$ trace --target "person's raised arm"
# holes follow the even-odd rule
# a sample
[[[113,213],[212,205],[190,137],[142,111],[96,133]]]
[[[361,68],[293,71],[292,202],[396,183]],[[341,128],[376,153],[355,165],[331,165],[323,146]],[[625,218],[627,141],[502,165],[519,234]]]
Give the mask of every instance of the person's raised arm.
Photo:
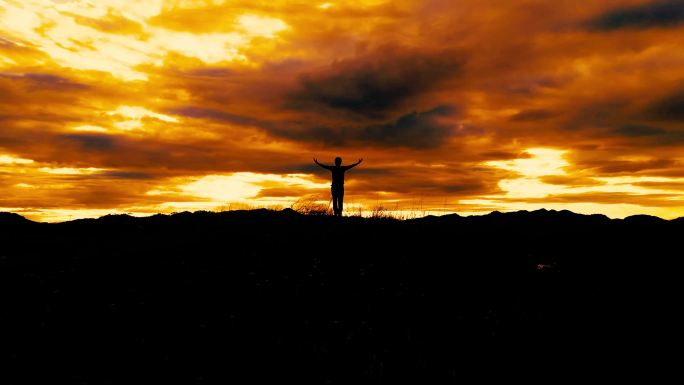
[[[313,158],[314,162],[321,167],[326,169],[330,170],[331,166],[329,166],[322,164],[319,162],[318,162],[316,158]]]
[[[363,159],[359,159],[358,161],[350,165],[346,166],[345,165],[345,170],[347,170],[357,166],[358,165],[363,161]]]

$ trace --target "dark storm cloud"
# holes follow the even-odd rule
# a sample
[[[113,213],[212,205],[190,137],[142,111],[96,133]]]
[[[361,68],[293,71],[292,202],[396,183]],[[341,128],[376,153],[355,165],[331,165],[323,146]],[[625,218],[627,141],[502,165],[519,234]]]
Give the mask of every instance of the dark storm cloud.
[[[544,90],[558,88],[568,80],[551,76],[521,76],[520,78],[512,79],[505,84],[500,84],[495,82],[490,84],[489,86],[496,90],[502,90],[508,93],[523,96],[532,96],[539,93]]]
[[[665,145],[679,145],[684,143],[684,132],[678,132],[668,132],[658,137],[658,144]]]
[[[308,163],[290,164],[282,166],[276,166],[266,172],[289,173],[302,173],[315,174],[321,172],[321,168],[312,162],[306,162]],[[388,168],[368,167],[364,164],[364,167],[354,168],[354,174],[357,175],[380,176],[391,175],[397,175],[397,170]],[[319,157],[318,160],[324,164],[334,164],[334,159],[330,158]],[[343,164],[351,163],[352,161],[356,161],[356,159],[343,157]],[[366,159],[366,163],[368,163],[368,159]]]
[[[599,30],[616,30],[626,28],[643,28],[672,27],[684,23],[684,0],[663,0],[637,6],[618,8],[600,15],[587,23],[590,29]]]
[[[576,110],[571,116],[561,127],[568,130],[576,130],[597,127],[609,127],[614,126],[615,122],[621,120],[631,103],[630,101],[617,99],[608,101],[599,101],[576,107]]]
[[[578,176],[558,175],[548,175],[538,178],[544,183],[557,185],[574,186],[591,186],[602,185],[606,183],[594,178]]]
[[[440,120],[443,118],[450,117],[456,114],[457,110],[454,106],[443,105],[424,112],[414,112],[401,116],[395,121],[390,123],[369,125],[355,128],[347,127],[338,129],[333,127],[317,126],[291,129],[280,127],[274,127],[271,133],[278,136],[299,141],[307,141],[320,142],[330,145],[338,146],[367,145],[392,148],[397,147],[414,148],[418,149],[439,147],[447,138],[456,133],[453,124]]]
[[[84,89],[88,88],[86,85],[75,82],[72,80],[59,76],[49,74],[33,73],[28,73],[23,75],[23,78],[28,80],[34,84],[38,86],[45,87],[66,88],[79,89]]]
[[[612,131],[613,134],[640,140],[640,144],[646,144],[662,146],[672,145],[684,143],[684,132],[671,130],[667,130],[662,128],[644,125],[633,124],[629,124],[620,127]]]
[[[190,106],[186,106],[168,110],[169,113],[191,118],[206,119],[220,121],[238,125],[259,127],[266,128],[270,127],[270,123],[254,118],[230,113],[214,109]]]
[[[629,124],[620,127],[614,130],[613,133],[624,136],[633,137],[654,136],[666,134],[666,130],[660,128],[643,125],[633,124]]]
[[[88,86],[76,82],[70,79],[60,76],[43,73],[25,73],[27,74],[15,75],[0,74],[0,77],[6,78],[19,81],[24,81],[33,88],[46,89],[51,89],[64,90],[69,89],[74,90],[87,89]]]
[[[166,138],[152,137],[131,137],[124,134],[117,135],[95,134],[58,134],[56,135],[44,135],[24,144],[21,151],[13,151],[13,153],[41,162],[49,161],[60,166],[93,167],[110,169],[111,173],[105,172],[91,175],[91,177],[101,179],[124,179],[144,182],[149,179],[182,175],[235,172],[275,173],[284,164],[292,164],[293,157],[287,152],[256,148],[243,148],[240,142],[234,143],[202,138],[187,138],[181,142]],[[43,157],[35,157],[24,155],[46,147],[51,150]]]
[[[642,161],[604,161],[599,164],[596,164],[596,170],[601,174],[620,174],[631,173],[649,170],[665,169],[673,166],[676,162],[669,159],[654,159],[656,160]]]
[[[59,137],[64,141],[76,144],[84,150],[95,151],[110,151],[114,149],[116,142],[116,138],[110,135],[86,134],[66,134]]]
[[[536,109],[534,110],[525,110],[518,113],[512,116],[509,120],[516,122],[525,122],[545,120],[553,117],[559,114],[554,111],[547,110],[541,109]]]
[[[373,197],[371,192],[378,190],[378,186],[382,186],[382,190],[391,193],[409,193],[420,200],[419,196],[431,197],[458,196],[470,196],[482,193],[492,193],[499,190],[495,183],[499,180],[490,180],[484,179],[479,176],[467,175],[459,175],[459,170],[447,169],[451,171],[448,176],[442,175],[440,171],[430,168],[423,168],[408,170],[404,167],[392,168],[393,173],[389,175],[377,175],[373,178],[365,177],[354,171],[354,189],[369,192],[369,198]]]
[[[345,146],[349,145],[364,144],[385,147],[432,148],[440,146],[444,140],[456,132],[454,125],[440,120],[457,114],[458,110],[455,106],[443,105],[424,112],[412,112],[402,116],[393,122],[382,124],[375,124],[354,128],[335,128],[327,126],[312,126],[302,122],[292,122],[282,121],[277,124],[251,117],[233,114],[213,109],[194,107],[184,107],[168,110],[169,113],[187,117],[220,121],[245,126],[257,127],[275,136],[292,140],[306,142],[319,142],[331,145]],[[462,129],[463,133],[474,130],[469,127]]]
[[[147,173],[136,172],[130,171],[109,171],[96,175],[106,178],[118,179],[135,180],[145,180],[152,179],[155,177],[151,174]]]
[[[396,122],[380,125],[375,125],[367,127],[352,134],[354,140],[365,143],[379,144],[385,146],[409,147],[414,148],[432,148],[440,146],[446,138],[451,135],[453,125],[439,121],[439,118],[451,116],[456,113],[456,109],[452,106],[444,105],[425,112],[413,112],[399,118]]]
[[[646,113],[654,119],[666,121],[679,121],[684,120],[684,88],[661,98],[653,103],[647,108]]]
[[[464,183],[462,184],[447,184],[442,187],[442,191],[446,193],[457,193],[474,192],[478,192],[484,190],[486,186],[484,183]]]
[[[435,88],[440,83],[459,72],[463,64],[463,58],[455,52],[443,52],[438,54],[410,53],[395,54],[389,51],[377,53],[374,57],[334,62],[327,71],[306,74],[300,77],[300,89],[290,94],[286,103],[290,108],[305,109],[315,105],[359,113],[365,115],[377,115],[400,105],[407,100]]]
[[[479,154],[479,158],[486,160],[504,160],[517,159],[530,158],[531,156],[528,152],[497,151],[490,151]]]
[[[365,167],[361,168],[355,169],[354,173],[360,175],[377,176],[390,176],[398,174],[399,170],[388,168],[382,168]]]

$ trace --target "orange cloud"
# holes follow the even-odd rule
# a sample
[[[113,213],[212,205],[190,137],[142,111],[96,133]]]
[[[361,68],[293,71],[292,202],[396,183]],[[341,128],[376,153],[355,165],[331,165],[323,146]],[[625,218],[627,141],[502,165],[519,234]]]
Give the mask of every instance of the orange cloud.
[[[404,210],[471,213],[528,208],[564,208],[622,216],[643,212],[668,217],[683,215],[684,131],[684,52],[680,49],[684,23],[681,1],[618,0],[577,5],[570,1],[527,1],[524,5],[503,1],[268,1],[145,1],[7,0],[0,7],[0,210],[20,211],[36,219],[57,220],[115,212],[143,214],[172,210],[221,208],[231,200],[246,205],[289,205],[302,195],[327,203],[329,176],[310,163],[313,156],[328,161],[341,154],[346,160],[363,157],[366,161],[348,174],[347,199],[352,207],[386,206]]]

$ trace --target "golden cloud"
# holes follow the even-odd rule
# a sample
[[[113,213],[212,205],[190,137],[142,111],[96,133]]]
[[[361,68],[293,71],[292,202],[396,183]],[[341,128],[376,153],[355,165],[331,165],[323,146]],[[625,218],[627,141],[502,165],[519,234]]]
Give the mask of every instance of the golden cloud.
[[[389,206],[401,211],[478,213],[496,209],[565,208],[614,216],[648,213],[670,218],[683,214],[684,130],[684,51],[680,50],[684,23],[678,12],[663,12],[681,5],[679,0],[591,2],[578,7],[572,2],[529,1],[522,5],[505,1],[267,1],[5,0],[0,7],[0,210],[18,211],[36,219],[53,220],[125,212],[141,215],[162,211],[220,208],[231,202],[247,205],[289,205],[303,195],[327,203],[329,175],[311,163],[312,156],[328,162],[340,154],[346,160],[364,157],[365,162],[348,174],[346,197],[351,207]]]

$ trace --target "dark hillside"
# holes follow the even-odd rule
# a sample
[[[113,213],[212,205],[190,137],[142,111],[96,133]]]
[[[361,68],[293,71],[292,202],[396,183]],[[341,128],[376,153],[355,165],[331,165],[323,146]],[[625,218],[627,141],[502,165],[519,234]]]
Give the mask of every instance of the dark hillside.
[[[612,221],[604,216],[547,211],[498,213],[477,217],[428,217],[409,221],[303,216],[291,210],[278,211],[256,210],[218,213],[203,212],[135,218],[123,215],[53,224],[33,223],[13,214],[0,214],[0,325],[5,335],[1,348],[4,364],[29,364],[45,369],[25,374],[29,384],[34,376],[82,384],[181,383],[283,383],[293,381],[326,384],[403,383],[426,384],[452,383],[479,365],[495,367],[494,362],[528,357],[527,366],[550,365],[580,327],[603,327],[598,318],[620,302],[617,289],[592,293],[593,303],[580,304],[599,275],[622,271],[620,266],[667,264],[675,257],[671,252],[684,223],[644,216]],[[231,382],[245,375],[252,380]]]

